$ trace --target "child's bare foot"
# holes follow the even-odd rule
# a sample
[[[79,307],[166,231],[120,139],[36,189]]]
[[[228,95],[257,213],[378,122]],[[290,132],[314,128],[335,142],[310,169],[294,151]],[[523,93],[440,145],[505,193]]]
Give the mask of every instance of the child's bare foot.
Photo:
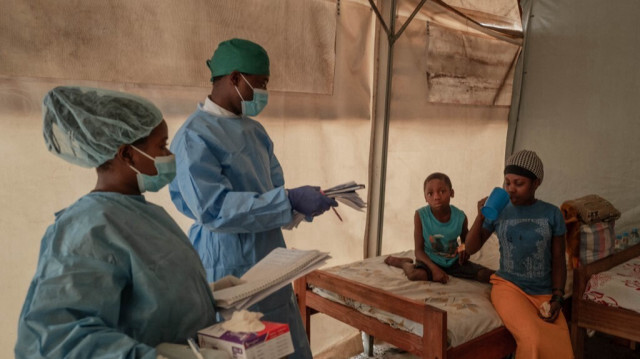
[[[401,257],[397,257],[389,256],[383,261],[388,265],[390,265],[395,267],[402,268],[403,263],[413,263],[413,261],[411,258]]]

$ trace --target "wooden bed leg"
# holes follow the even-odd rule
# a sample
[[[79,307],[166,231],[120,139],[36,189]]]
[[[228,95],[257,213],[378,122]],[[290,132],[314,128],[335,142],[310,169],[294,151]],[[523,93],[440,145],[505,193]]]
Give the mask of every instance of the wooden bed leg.
[[[447,313],[443,311],[438,312],[425,309],[423,313],[423,323],[430,323],[428,330],[425,330],[423,334],[423,350],[422,359],[447,359]]]
[[[583,359],[584,353],[584,342],[586,330],[585,328],[582,328],[572,322],[571,327],[570,335],[571,337],[571,341],[575,359]]]
[[[304,277],[299,278],[294,281],[294,292],[296,296],[299,309],[305,331],[310,344],[310,325],[311,310],[307,307],[306,302],[306,298],[307,284],[306,277],[302,276]]]
[[[364,332],[361,332],[364,351],[364,352],[368,357],[372,357],[374,355],[373,350],[374,352],[374,338],[373,336],[368,334],[363,331]]]

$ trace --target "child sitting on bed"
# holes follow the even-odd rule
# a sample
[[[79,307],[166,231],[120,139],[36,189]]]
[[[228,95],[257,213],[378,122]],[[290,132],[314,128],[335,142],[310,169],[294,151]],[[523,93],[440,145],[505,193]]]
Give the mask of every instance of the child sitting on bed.
[[[466,250],[471,254],[479,250],[491,233],[496,231],[500,247],[500,268],[491,278],[492,287],[491,300],[505,326],[513,335],[517,344],[516,355],[517,359],[538,358],[573,358],[568,327],[561,310],[566,277],[565,246],[565,224],[560,210],[555,206],[535,198],[535,192],[543,180],[543,164],[534,151],[522,150],[508,158],[504,171],[504,187],[511,199],[495,221],[485,219],[480,210],[487,198],[478,201],[478,214],[467,236]]]
[[[403,269],[409,279],[415,281],[430,281],[447,283],[450,275],[456,277],[475,280],[488,283],[493,271],[482,266],[468,261],[469,256],[463,247],[468,230],[468,222],[465,213],[454,206],[450,205],[450,200],[455,194],[449,177],[445,174],[436,172],[429,175],[426,179],[423,186],[425,200],[429,204],[415,211],[414,221],[415,265],[411,258],[395,257],[390,256],[385,259],[385,263]],[[457,237],[461,238],[462,246],[458,246]]]

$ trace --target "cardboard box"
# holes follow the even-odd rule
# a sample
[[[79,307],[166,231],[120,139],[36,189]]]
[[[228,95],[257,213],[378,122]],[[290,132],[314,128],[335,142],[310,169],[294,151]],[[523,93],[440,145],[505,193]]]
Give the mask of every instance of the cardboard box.
[[[204,348],[213,348],[228,352],[235,359],[270,359],[286,357],[294,352],[292,340],[288,325],[280,323],[268,322],[261,322],[266,326],[262,331],[253,333],[233,332],[223,329],[221,322],[212,326],[199,331],[198,336],[199,345]]]

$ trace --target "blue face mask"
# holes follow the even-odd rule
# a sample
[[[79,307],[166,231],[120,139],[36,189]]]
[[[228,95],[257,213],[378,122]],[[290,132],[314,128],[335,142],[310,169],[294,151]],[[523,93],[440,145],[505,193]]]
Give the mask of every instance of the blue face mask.
[[[137,179],[140,192],[142,193],[146,191],[156,192],[171,182],[176,177],[176,166],[175,157],[173,154],[168,156],[160,156],[153,158],[133,145],[132,147],[140,153],[153,161],[158,175],[147,175],[142,173],[131,165],[130,166],[137,174]]]
[[[251,85],[242,74],[240,74],[246,83],[252,88],[253,92],[253,99],[250,101],[245,101],[239,91],[237,87],[235,87],[236,90],[241,99],[242,111],[243,116],[256,116],[266,107],[268,100],[268,93],[266,90],[258,89],[253,88]]]

